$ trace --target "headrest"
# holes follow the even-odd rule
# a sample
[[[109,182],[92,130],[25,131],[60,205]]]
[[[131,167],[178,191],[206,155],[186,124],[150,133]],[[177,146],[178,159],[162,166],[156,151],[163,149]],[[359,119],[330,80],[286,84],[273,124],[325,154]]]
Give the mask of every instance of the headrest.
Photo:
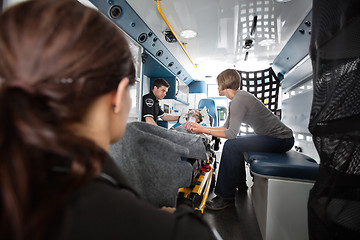
[[[216,127],[218,125],[217,120],[217,110],[215,102],[213,99],[201,99],[198,104],[198,108],[201,109],[205,107],[207,107],[208,111],[208,113],[212,116],[213,120],[213,126]]]

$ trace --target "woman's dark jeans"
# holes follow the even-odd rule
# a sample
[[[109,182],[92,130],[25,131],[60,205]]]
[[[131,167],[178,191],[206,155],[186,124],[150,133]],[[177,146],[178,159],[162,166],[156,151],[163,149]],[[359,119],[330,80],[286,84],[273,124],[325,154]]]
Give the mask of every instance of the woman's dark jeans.
[[[230,139],[225,142],[222,153],[219,170],[215,192],[215,194],[223,198],[234,198],[237,186],[246,185],[246,176],[243,152],[262,152],[283,153],[291,149],[294,144],[294,137],[283,139],[267,136],[263,136],[252,134],[253,135],[239,136],[234,139]]]

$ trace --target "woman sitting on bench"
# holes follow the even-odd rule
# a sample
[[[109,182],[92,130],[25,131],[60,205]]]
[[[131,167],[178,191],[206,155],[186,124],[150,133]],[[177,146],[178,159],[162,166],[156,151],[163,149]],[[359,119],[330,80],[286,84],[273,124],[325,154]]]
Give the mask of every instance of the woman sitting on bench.
[[[285,152],[289,150],[293,147],[294,141],[292,130],[282,123],[261,101],[251,94],[245,91],[239,89],[241,81],[239,73],[235,70],[231,69],[227,69],[218,75],[217,80],[220,96],[225,96],[230,100],[228,117],[223,127],[205,127],[193,122],[188,122],[184,125],[188,130],[197,133],[205,133],[216,137],[227,138],[223,148],[215,191],[216,197],[209,201],[206,205],[208,209],[215,210],[223,209],[234,204],[234,200],[236,191],[243,192],[247,191],[245,167],[244,162],[243,152],[251,151],[258,152]],[[251,126],[254,130],[255,134],[243,136],[238,136],[241,123],[245,123]]]

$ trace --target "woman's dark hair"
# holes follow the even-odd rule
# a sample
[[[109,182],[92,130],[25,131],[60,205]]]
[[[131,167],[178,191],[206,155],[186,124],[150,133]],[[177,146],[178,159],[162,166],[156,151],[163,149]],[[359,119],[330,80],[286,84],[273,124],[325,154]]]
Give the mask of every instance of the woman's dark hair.
[[[94,101],[99,97],[117,89],[120,80],[126,77],[130,78],[130,84],[134,83],[135,69],[127,42],[120,30],[106,18],[95,10],[85,7],[75,0],[38,0],[22,2],[0,14],[0,175],[0,235],[2,239],[47,239],[49,234],[53,234],[70,199],[71,194],[77,189],[95,178],[102,170],[103,163],[107,153],[89,139],[75,135],[66,127],[73,123],[80,123]],[[62,174],[56,173],[55,168],[68,169]]]

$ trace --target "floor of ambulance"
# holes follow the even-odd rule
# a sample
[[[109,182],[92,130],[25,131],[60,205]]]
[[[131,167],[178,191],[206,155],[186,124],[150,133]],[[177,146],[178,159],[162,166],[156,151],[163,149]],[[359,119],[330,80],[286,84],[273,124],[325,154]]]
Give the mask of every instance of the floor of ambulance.
[[[212,211],[205,208],[203,216],[205,220],[209,223],[211,227],[215,228],[224,240],[262,240],[261,234],[260,232],[251,200],[251,187],[246,194],[242,193],[237,193],[235,199],[235,206],[229,207],[223,210],[219,211]],[[252,185],[251,177],[249,176],[249,172],[247,167],[247,182],[248,186]],[[215,196],[214,193],[210,193],[208,199],[211,199]],[[220,159],[220,155],[219,157],[216,159]]]

